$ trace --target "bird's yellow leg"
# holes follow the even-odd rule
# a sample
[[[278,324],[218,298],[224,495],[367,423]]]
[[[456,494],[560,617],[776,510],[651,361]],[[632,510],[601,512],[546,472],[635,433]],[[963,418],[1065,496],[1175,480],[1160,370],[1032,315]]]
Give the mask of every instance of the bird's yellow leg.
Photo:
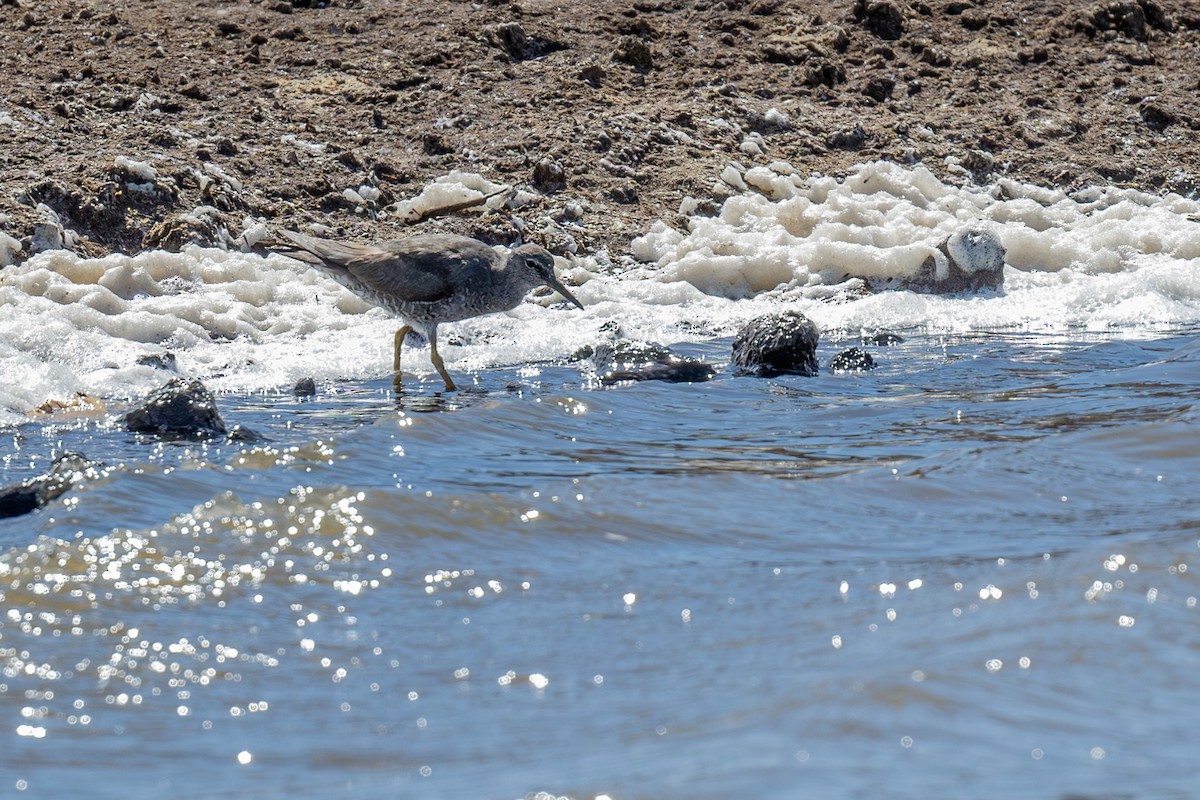
[[[446,369],[443,361],[437,349],[436,328],[430,330],[428,338],[431,352],[430,356],[433,364],[445,383],[445,389],[449,392],[456,391],[457,388]]]
[[[401,351],[404,339],[412,330],[411,326],[405,325],[397,330],[394,341],[394,358],[393,362],[394,378],[394,386],[400,386],[402,381],[401,376]]]

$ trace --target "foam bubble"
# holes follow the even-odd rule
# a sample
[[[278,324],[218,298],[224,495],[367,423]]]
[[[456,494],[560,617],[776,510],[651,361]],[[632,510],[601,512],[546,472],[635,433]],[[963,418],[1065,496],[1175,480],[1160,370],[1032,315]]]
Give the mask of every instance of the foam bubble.
[[[1073,270],[1083,275],[1132,271],[1169,260],[1200,260],[1200,204],[1172,195],[1162,198],[1129,189],[1095,188],[1076,196],[1006,180],[988,188],[942,184],[928,169],[879,162],[863,165],[843,181],[821,176],[802,177],[787,165],[760,166],[741,172],[731,164],[721,178],[734,186],[733,175],[755,190],[729,199],[715,218],[692,217],[687,232],[659,224],[633,242],[633,255],[658,267],[660,281],[687,281],[706,293],[735,298],[769,290],[839,282],[851,278],[900,278],[913,275],[927,257],[934,257],[938,243],[970,226],[995,234],[1007,250],[1006,265],[1020,272]]]
[[[604,252],[557,265],[585,309],[528,301],[512,311],[441,326],[439,349],[452,373],[558,359],[606,339],[614,324],[626,337],[672,343],[728,336],[753,317],[787,308],[805,312],[823,331],[904,330],[947,332],[1008,329],[1038,331],[1171,328],[1200,321],[1200,204],[1174,196],[1159,198],[1128,189],[1099,188],[1072,195],[1004,180],[990,188],[943,185],[927,169],[868,164],[848,178],[805,177],[783,164],[746,170],[747,184],[766,188],[729,199],[715,217],[693,217],[686,232],[661,223],[633,242],[632,253],[644,263],[612,266]],[[166,373],[139,363],[139,357],[171,351],[182,374],[200,378],[216,391],[275,390],[308,375],[319,381],[373,378],[390,373],[395,319],[362,301],[318,272],[285,259],[190,247],[179,253],[151,252],[86,260],[63,250],[42,253],[0,272],[0,424],[12,424],[49,399],[69,402],[78,391],[110,400],[139,397],[166,381]],[[946,238],[973,227],[997,235],[1007,251],[1004,290],[959,298],[884,290],[861,296],[865,281],[912,273]],[[432,379],[428,349],[410,344],[405,351],[405,372]],[[466,175],[476,195],[494,188]],[[947,249],[971,249],[971,242],[952,240]]]

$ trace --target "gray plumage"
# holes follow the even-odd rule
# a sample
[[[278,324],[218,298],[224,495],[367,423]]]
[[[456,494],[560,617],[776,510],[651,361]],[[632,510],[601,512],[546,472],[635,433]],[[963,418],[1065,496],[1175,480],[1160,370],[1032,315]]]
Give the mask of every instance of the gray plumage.
[[[400,384],[400,350],[405,335],[414,328],[429,340],[432,361],[450,392],[456,389],[437,351],[436,325],[511,309],[519,304],[532,287],[547,284],[581,309],[583,305],[555,277],[552,254],[537,245],[524,244],[504,254],[478,240],[457,235],[429,234],[373,245],[342,243],[282,230],[278,232],[286,241],[266,245],[267,250],[297,259],[326,273],[360,297],[397,315],[405,324],[397,331],[394,344],[395,383]]]

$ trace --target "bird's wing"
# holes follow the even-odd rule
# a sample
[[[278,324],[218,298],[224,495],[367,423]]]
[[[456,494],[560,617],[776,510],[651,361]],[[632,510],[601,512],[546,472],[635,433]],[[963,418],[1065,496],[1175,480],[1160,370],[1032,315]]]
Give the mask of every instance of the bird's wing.
[[[480,286],[489,281],[495,264],[504,262],[495,250],[479,241],[466,237],[430,233],[381,244],[368,256],[348,265],[348,269],[359,281],[373,289],[409,302],[432,302],[452,296],[467,286]]]
[[[343,273],[355,283],[403,302],[435,302],[453,295],[464,285],[488,280],[493,266],[500,258],[493,249],[476,240],[465,237],[438,234],[422,235],[376,245],[366,245],[336,242],[281,229],[277,232],[288,241],[265,244],[263,249],[296,259],[334,274]]]

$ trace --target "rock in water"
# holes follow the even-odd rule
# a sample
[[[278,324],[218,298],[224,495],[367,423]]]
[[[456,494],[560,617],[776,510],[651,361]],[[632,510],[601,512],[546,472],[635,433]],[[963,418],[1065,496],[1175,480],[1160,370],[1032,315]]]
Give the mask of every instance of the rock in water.
[[[669,348],[657,343],[623,341],[614,345],[602,344],[593,350],[592,359],[601,382],[606,385],[629,381],[658,380],[668,382],[701,382],[710,380],[716,371],[709,364],[674,353]]]
[[[860,372],[876,368],[877,364],[872,356],[867,352],[857,347],[852,347],[838,353],[831,361],[828,368],[833,372]]]
[[[899,288],[928,293],[951,294],[998,288],[1003,285],[1003,270],[1006,251],[998,237],[986,230],[969,228],[950,235],[938,248],[938,252],[926,259],[916,276],[904,280]]]
[[[781,374],[817,375],[816,347],[819,335],[815,324],[798,312],[786,312],[781,314],[769,315],[754,319],[740,330],[733,342],[733,363],[736,375],[752,375],[760,377],[770,377]]]
[[[29,513],[43,506],[64,493],[72,486],[87,477],[87,473],[100,465],[75,452],[68,452],[56,459],[48,473],[31,479],[19,485],[0,488],[0,518],[14,517]]]
[[[123,419],[128,430],[141,433],[169,434],[190,438],[207,438],[224,435],[227,429],[217,410],[213,396],[200,381],[195,379],[175,378],[150,395],[141,407],[130,411]]]
[[[871,334],[864,334],[861,340],[864,345],[871,345],[885,347],[897,345],[905,342],[904,338],[897,334],[890,332],[884,331]]]

